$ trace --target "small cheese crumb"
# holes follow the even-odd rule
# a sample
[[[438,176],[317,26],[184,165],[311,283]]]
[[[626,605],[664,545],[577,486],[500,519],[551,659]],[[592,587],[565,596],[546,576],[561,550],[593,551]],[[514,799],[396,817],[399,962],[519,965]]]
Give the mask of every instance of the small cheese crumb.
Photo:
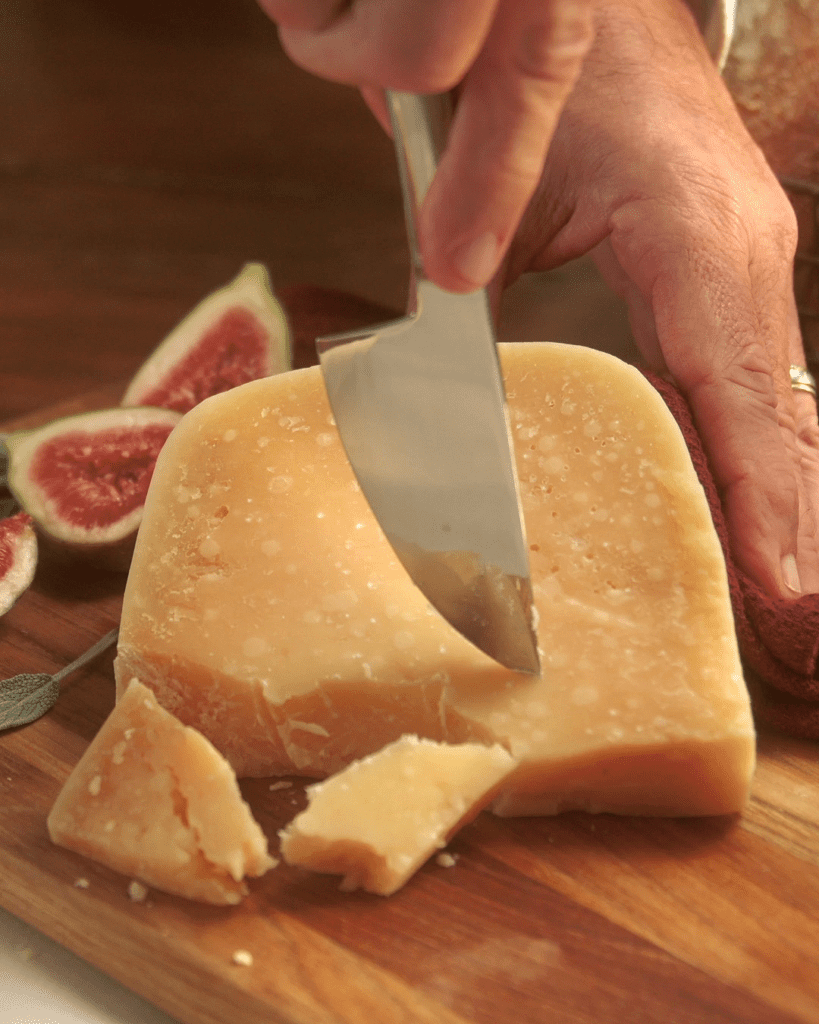
[[[242,966],[252,966],[253,962],[253,956],[249,951],[242,949],[237,949],[232,956],[233,963]]]
[[[291,719],[289,723],[292,731],[298,730],[324,737],[329,737],[329,732],[322,726],[316,723],[307,722]]]
[[[286,780],[282,780],[269,784],[269,791],[275,791],[284,789],[291,788],[293,784],[291,781]]]
[[[74,886],[79,889],[89,889],[90,884],[87,878],[81,877],[74,882]]]
[[[88,784],[88,792],[93,796],[98,796],[101,790],[101,786],[102,780],[100,775],[95,775]]]
[[[134,902],[144,902],[148,894],[148,889],[141,883],[134,880],[129,883],[128,888],[128,897]]]
[[[454,866],[457,862],[457,855],[446,852],[439,853],[436,858],[436,862],[439,866],[449,868]]]

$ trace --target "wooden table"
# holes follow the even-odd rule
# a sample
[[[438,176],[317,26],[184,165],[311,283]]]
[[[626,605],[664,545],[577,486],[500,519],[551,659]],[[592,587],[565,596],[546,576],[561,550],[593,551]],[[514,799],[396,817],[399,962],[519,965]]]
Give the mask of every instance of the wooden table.
[[[32,726],[0,736],[0,902],[188,1024],[337,1024],[464,1024],[817,1024],[819,1020],[819,772],[815,746],[775,736],[760,737],[760,762],[750,807],[738,820],[639,820],[571,814],[552,819],[503,821],[484,814],[452,843],[456,866],[427,866],[391,899],[338,893],[336,882],[280,868],[253,886],[251,898],[238,909],[212,909],[153,893],[146,904],[128,901],[126,879],[50,845],[44,819],[61,783],[114,702],[110,654],[68,680],[54,710]],[[404,302],[407,257],[391,148],[352,91],[316,81],[291,67],[277,47],[274,31],[250,0],[13,0],[0,5],[0,93],[4,98],[0,162],[0,421],[54,415],[58,403],[103,404],[182,315],[251,258],[266,262],[277,288],[303,281],[350,291],[397,308]],[[0,624],[1,674],[58,669],[118,621],[123,577],[44,558],[34,586]],[[271,839],[301,802],[300,787],[272,792],[258,779],[242,786]],[[236,966],[230,958],[237,947],[253,952],[253,967]]]
[[[207,292],[230,279],[246,260],[265,262],[276,286],[305,281],[347,290],[399,307],[404,304],[408,276],[401,208],[392,147],[354,90],[325,83],[294,68],[279,49],[275,30],[251,0],[12,0],[0,4],[0,279],[0,422],[131,373],[185,312]]]

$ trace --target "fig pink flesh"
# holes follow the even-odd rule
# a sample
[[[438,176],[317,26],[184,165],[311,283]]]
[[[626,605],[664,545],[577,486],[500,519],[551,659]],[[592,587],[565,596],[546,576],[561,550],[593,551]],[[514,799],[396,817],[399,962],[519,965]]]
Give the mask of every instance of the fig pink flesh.
[[[32,461],[29,475],[56,506],[62,520],[85,528],[106,527],[116,522],[143,504],[158,454],[173,427],[168,424],[149,424],[135,428],[114,427],[95,432],[75,431],[57,436],[41,445]]]
[[[267,363],[267,332],[256,316],[242,307],[233,307],[225,312],[161,383],[140,397],[140,404],[158,406],[185,413],[205,398],[270,373]]]
[[[4,579],[12,568],[15,560],[15,553],[18,539],[26,528],[34,521],[28,514],[21,512],[13,516],[0,520],[0,580]]]

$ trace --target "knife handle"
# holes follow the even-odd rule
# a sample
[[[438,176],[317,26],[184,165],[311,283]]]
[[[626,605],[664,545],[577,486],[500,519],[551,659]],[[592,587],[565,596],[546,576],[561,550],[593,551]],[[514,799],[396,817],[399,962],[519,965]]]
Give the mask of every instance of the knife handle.
[[[403,201],[411,263],[416,281],[425,278],[418,242],[416,223],[417,214],[437,168],[439,160],[445,146],[452,115],[452,97],[450,93],[423,95],[393,91],[387,91],[386,96],[391,119]]]

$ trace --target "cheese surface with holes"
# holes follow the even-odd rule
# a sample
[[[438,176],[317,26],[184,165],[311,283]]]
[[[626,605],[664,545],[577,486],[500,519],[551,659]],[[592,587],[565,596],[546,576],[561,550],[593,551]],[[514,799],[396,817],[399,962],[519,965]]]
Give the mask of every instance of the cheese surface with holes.
[[[381,895],[391,895],[434,853],[444,847],[449,837],[478,813],[516,763],[500,745],[465,744],[455,745],[440,744],[406,735],[372,755],[354,763],[327,780],[307,788],[309,804],[281,833],[281,851],[284,861],[316,871],[343,875],[342,890],[362,889]]]
[[[215,904],[236,904],[247,891],[243,877],[261,875],[277,863],[268,855],[267,841],[241,796],[234,772],[212,745],[194,730],[184,726],[159,706],[152,691],[133,680],[68,778],[47,819],[51,840],[163,891]]]
[[[659,395],[637,370],[602,352],[572,346],[526,343],[500,346],[531,559],[543,675],[539,679],[505,670],[463,639],[428,604],[399,564],[370,511],[345,458],[316,366],[260,380],[207,400],[185,416],[160,452],[125,592],[116,666],[119,687],[136,675],[182,721],[202,731],[241,775],[299,774],[322,778],[408,734],[451,744],[502,744],[516,763],[492,807],[501,814],[554,813],[571,807],[639,814],[707,814],[737,811],[746,802],[756,747],[749,701],[741,670],[721,547],[680,431]]]

